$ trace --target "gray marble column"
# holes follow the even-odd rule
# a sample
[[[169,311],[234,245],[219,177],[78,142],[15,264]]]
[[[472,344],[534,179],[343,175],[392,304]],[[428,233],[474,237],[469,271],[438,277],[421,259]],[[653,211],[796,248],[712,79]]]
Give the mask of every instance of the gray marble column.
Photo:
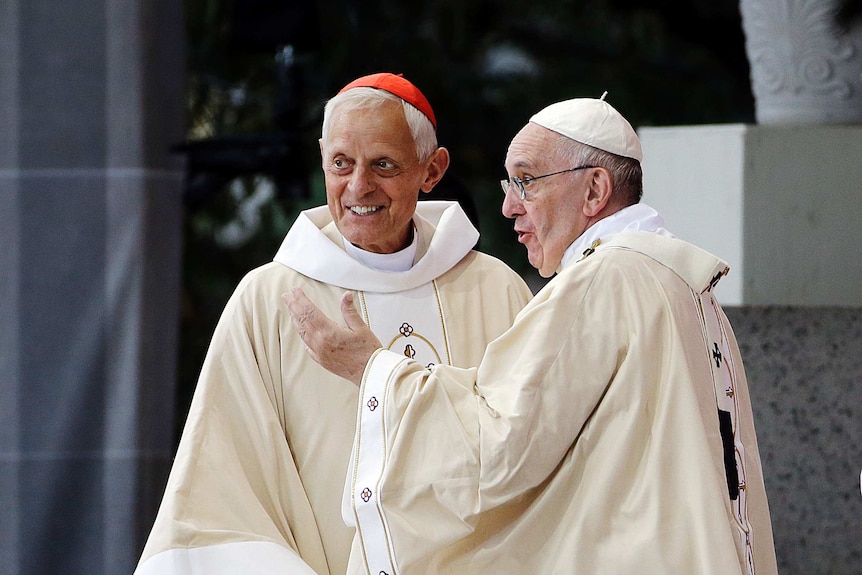
[[[860,490],[860,472],[862,468],[862,308],[830,306],[744,306],[725,308],[738,339],[748,377],[766,489],[768,495],[780,574],[857,575],[862,571],[862,494]]]
[[[182,164],[168,149],[183,139],[183,36],[181,3],[164,0],[115,0],[95,3],[78,0],[0,0],[0,567],[5,575],[132,573],[163,488],[171,458],[181,256]]]

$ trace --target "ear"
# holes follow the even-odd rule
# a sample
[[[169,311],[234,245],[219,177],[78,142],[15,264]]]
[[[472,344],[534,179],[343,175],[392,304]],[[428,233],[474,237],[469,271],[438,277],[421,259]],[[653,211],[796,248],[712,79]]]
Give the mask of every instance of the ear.
[[[318,140],[321,157],[321,159],[325,159],[324,144],[322,137]]]
[[[595,217],[603,211],[610,201],[613,191],[613,179],[609,171],[604,168],[599,167],[593,169],[589,182],[583,209],[584,214],[588,217]]]
[[[426,172],[425,178],[420,186],[421,191],[427,193],[431,191],[437,184],[441,180],[449,166],[450,160],[449,151],[445,148],[439,147],[427,161]]]

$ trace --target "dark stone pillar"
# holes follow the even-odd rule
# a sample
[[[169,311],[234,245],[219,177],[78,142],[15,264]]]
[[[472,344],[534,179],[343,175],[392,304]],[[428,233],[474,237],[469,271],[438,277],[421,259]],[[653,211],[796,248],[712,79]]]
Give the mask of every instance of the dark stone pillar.
[[[132,572],[161,494],[171,458],[181,262],[182,164],[168,149],[183,139],[183,36],[181,3],[164,0],[120,0],[108,2],[42,0],[0,0],[0,483],[0,566],[8,575],[58,573],[116,574]]]

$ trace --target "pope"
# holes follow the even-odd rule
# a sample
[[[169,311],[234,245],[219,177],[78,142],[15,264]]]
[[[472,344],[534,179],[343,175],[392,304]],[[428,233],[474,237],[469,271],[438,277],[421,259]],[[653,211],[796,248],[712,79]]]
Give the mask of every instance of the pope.
[[[283,294],[296,328],[317,362],[359,385],[359,415],[344,497],[345,513],[358,528],[348,573],[449,574],[552,573],[675,575],[777,574],[769,511],[743,362],[730,325],[712,290],[729,269],[724,261],[672,235],[654,209],[641,202],[643,153],[636,133],[627,120],[603,98],[576,98],[552,104],[531,117],[508,146],[502,209],[541,275],[552,278],[472,368],[422,364],[386,349],[362,323],[349,294],[341,303],[346,328],[332,321],[298,288]]]

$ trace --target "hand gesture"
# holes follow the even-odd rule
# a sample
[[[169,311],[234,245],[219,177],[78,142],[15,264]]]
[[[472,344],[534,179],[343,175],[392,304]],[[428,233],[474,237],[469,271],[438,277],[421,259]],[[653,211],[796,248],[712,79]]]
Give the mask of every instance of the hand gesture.
[[[346,292],[341,300],[341,312],[347,327],[342,327],[330,319],[311,302],[301,289],[297,287],[281,296],[287,306],[295,329],[305,344],[307,352],[316,362],[329,371],[351,381],[358,386],[368,361],[375,351],[383,346],[361,317],[354,304],[352,291]]]

